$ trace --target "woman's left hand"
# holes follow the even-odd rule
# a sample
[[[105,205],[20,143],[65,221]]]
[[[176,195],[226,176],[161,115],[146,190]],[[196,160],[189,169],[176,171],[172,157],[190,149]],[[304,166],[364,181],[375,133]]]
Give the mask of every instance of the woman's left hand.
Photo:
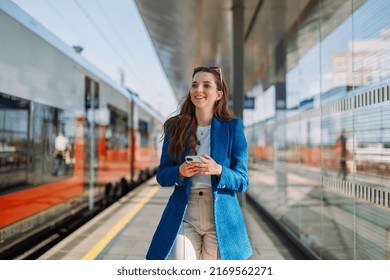
[[[200,158],[202,161],[202,163],[193,163],[193,165],[197,167],[197,171],[202,174],[207,175],[215,175],[220,176],[222,172],[222,166],[214,161],[209,155],[205,154],[203,155],[201,155]]]

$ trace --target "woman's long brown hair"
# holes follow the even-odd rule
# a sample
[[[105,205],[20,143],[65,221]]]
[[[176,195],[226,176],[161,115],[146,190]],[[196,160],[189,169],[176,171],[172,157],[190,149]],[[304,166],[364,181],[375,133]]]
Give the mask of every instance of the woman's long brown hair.
[[[164,135],[169,134],[170,136],[170,140],[168,148],[168,152],[177,162],[181,162],[181,156],[187,147],[190,154],[195,155],[196,153],[195,148],[199,141],[196,136],[196,132],[198,124],[195,115],[195,107],[191,100],[190,89],[182,104],[179,114],[170,118],[163,125]],[[224,80],[221,83],[220,74],[217,70],[206,68],[194,73],[192,79],[197,72],[207,72],[213,74],[217,86],[217,90],[223,92],[223,95],[221,99],[217,101],[214,107],[214,115],[221,119],[226,121],[232,119],[233,115],[228,108],[228,92],[226,84]]]

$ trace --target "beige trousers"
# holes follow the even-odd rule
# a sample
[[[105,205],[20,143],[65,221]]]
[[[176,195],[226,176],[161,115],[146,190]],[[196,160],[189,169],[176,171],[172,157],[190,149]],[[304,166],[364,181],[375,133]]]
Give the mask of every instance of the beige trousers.
[[[213,202],[213,197],[211,188],[205,189],[195,189],[191,190],[189,201],[186,213],[174,246],[169,257],[172,260],[214,260],[219,259],[218,248],[214,223]]]

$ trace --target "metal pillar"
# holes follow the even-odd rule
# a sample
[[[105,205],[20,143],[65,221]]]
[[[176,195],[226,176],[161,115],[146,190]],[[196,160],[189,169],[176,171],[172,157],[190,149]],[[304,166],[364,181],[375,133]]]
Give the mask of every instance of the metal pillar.
[[[278,124],[283,123],[286,117],[286,75],[287,71],[286,66],[287,57],[286,48],[287,45],[286,40],[286,34],[284,30],[287,10],[286,5],[287,0],[284,0],[274,4],[273,10],[278,11],[273,17],[275,34],[274,35],[274,63],[272,71],[272,80],[275,90],[275,123]],[[274,166],[276,179],[275,181],[278,188],[279,198],[278,214],[286,213],[287,209],[288,195],[287,191],[288,183],[288,172],[286,168],[285,156],[287,143],[287,132],[284,126],[276,125],[274,133]]]
[[[94,197],[95,175],[95,168],[94,170],[95,162],[95,98],[97,98],[97,96],[95,96],[95,89],[96,85],[94,82],[90,81],[91,100],[90,103],[90,112],[91,112],[89,124],[89,129],[90,151],[90,171],[89,192],[89,210],[92,211],[94,207]]]
[[[233,106],[233,110],[237,118],[243,118],[244,100],[244,36],[244,7],[243,0],[233,0],[233,5],[232,9],[233,15],[233,78],[232,76],[233,84],[233,90],[232,94]],[[246,199],[245,194],[240,194],[236,197],[238,197],[241,207],[246,208]]]
[[[233,90],[232,94],[233,106],[233,110],[237,117],[243,119],[244,97],[244,7],[243,0],[233,0],[233,5],[232,9],[233,15],[233,80]]]

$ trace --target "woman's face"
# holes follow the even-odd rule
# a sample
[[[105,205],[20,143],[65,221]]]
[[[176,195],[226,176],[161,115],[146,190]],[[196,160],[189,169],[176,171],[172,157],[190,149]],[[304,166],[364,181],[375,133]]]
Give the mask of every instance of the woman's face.
[[[190,92],[191,100],[197,109],[202,110],[213,111],[216,101],[222,98],[223,94],[223,91],[218,91],[217,86],[214,75],[210,73],[206,72],[197,72],[193,78],[192,84]]]

